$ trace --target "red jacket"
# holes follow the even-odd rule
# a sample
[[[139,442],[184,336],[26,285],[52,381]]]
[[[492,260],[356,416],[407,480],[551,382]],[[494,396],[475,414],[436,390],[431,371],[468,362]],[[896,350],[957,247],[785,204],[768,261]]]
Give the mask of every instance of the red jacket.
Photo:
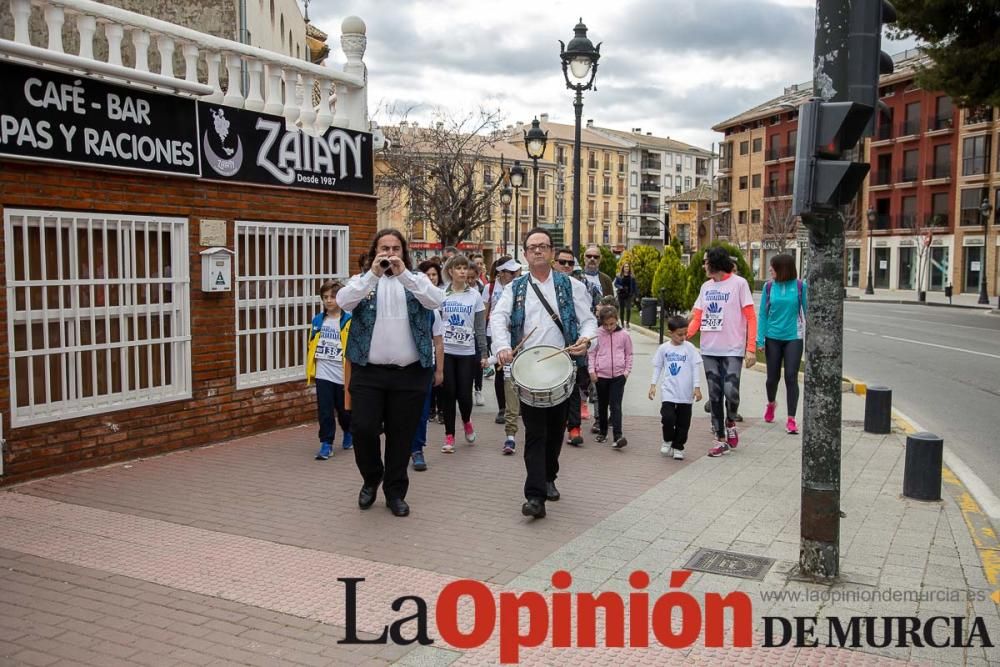
[[[608,378],[619,377],[631,372],[633,360],[632,342],[630,335],[619,326],[612,332],[601,326],[588,354],[588,363],[589,371],[596,374],[600,378]]]

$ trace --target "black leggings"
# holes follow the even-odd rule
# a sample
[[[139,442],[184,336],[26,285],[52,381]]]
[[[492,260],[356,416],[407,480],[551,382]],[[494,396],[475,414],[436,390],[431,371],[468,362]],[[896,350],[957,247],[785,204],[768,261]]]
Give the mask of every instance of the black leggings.
[[[782,366],[784,366],[784,378],[786,387],[787,407],[788,416],[795,417],[799,396],[798,373],[803,354],[803,340],[799,339],[786,341],[767,338],[765,342],[765,352],[767,373],[766,384],[767,399],[769,403],[775,402]]]
[[[443,411],[445,430],[446,435],[455,435],[456,399],[463,423],[470,421],[473,404],[472,397],[473,379],[477,370],[481,372],[480,359],[474,355],[457,355],[445,354],[444,367],[444,381],[441,388],[439,409]]]

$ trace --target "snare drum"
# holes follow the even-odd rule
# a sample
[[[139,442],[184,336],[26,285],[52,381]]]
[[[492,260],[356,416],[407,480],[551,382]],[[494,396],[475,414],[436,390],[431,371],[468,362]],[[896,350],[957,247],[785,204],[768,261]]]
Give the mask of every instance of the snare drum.
[[[575,387],[576,367],[568,354],[558,348],[547,345],[540,345],[520,352],[514,360],[511,366],[510,376],[521,401],[533,407],[545,408],[558,405],[564,401]]]

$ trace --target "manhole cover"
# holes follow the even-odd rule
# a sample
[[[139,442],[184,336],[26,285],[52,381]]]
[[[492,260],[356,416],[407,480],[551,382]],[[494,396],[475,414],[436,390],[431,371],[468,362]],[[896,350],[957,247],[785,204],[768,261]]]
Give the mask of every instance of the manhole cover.
[[[763,557],[703,548],[698,550],[686,564],[685,569],[756,580],[763,580],[766,574],[774,563],[774,559]]]

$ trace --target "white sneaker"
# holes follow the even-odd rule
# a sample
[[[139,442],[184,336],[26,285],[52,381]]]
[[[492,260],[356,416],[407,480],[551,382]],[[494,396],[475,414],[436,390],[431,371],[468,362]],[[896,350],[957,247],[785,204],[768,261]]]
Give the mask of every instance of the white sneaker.
[[[476,406],[485,406],[485,401],[482,392],[479,390],[474,390],[474,402]]]
[[[667,442],[663,442],[660,449],[660,453],[667,456],[670,456],[672,452],[671,444]]]
[[[673,449],[672,458],[675,460],[684,460],[685,456],[683,450]]]

